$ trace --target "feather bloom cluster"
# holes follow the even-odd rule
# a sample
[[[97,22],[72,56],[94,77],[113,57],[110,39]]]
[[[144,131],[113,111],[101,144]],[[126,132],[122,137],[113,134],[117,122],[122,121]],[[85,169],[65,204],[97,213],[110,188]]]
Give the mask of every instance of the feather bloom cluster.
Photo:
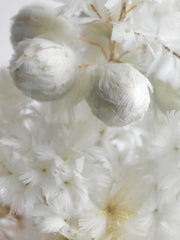
[[[26,6],[13,18],[11,30],[11,40],[15,50],[8,68],[0,68],[0,238],[4,240],[160,240],[180,240],[180,234],[180,75],[180,7],[179,0],[148,0],[144,1],[126,0],[55,0],[60,3],[58,8],[39,4]]]

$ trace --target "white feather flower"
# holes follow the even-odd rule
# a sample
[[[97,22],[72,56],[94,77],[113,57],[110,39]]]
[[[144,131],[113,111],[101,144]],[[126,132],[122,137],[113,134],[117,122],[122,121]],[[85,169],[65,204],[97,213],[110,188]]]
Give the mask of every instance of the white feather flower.
[[[166,110],[172,107],[179,110],[179,61],[178,57],[179,23],[176,16],[180,8],[179,0],[149,0],[145,1],[129,0],[58,0],[62,5],[60,12],[67,16],[75,16],[70,20],[63,16],[57,17],[58,11],[43,5],[32,5],[23,9],[15,16],[12,28],[12,41],[17,51],[11,62],[10,71],[19,90],[12,84],[12,80],[7,71],[0,71],[0,202],[9,205],[10,213],[21,214],[24,221],[23,214],[35,223],[40,230],[33,236],[34,223],[22,221],[22,234],[16,235],[15,240],[33,239],[42,240],[68,239],[77,240],[113,240],[117,239],[140,240],[179,240],[180,190],[180,113],[173,111],[165,115],[152,103],[150,111],[147,112],[151,98],[152,86],[146,76],[151,80],[155,90],[155,94]],[[0,238],[5,238],[4,233],[9,237],[9,232],[4,231],[3,227],[7,228],[0,216]],[[166,96],[158,82],[169,87]],[[44,103],[36,101],[23,95],[23,93],[40,101],[55,101]],[[145,113],[145,119],[130,125],[129,123],[141,118]],[[74,54],[78,51],[78,59]],[[118,126],[112,128],[105,125]],[[78,36],[79,29],[82,36]],[[108,62],[104,62],[104,55]],[[82,44],[83,40],[87,45]]]
[[[20,215],[13,215],[11,214],[9,206],[2,206],[2,204],[0,204],[0,238],[4,240],[25,240],[23,239],[30,240],[32,237],[33,239],[34,240],[38,240],[42,239],[41,236],[40,232],[37,229],[31,220],[24,217]]]
[[[175,167],[180,166],[180,123],[179,121],[180,117],[180,113],[178,110],[177,112],[173,110],[173,111],[165,113],[167,114],[162,116],[160,120],[156,120],[152,125],[151,128],[151,132],[148,131],[149,129],[149,125],[146,130],[147,131],[145,135],[143,141],[145,144],[143,150],[141,150],[145,152],[144,157],[146,156],[146,159],[150,159],[157,162],[158,161],[167,169],[169,170],[170,166]],[[150,139],[152,140],[153,138],[153,141],[149,141]],[[154,129],[152,127],[153,125]],[[163,170],[162,173],[164,173]]]
[[[174,55],[174,54],[163,47],[162,47],[157,55],[155,59],[152,63],[149,68],[149,73],[152,84],[154,88],[154,92],[155,100],[156,102],[163,111],[170,110],[180,110],[180,81],[179,83],[180,75],[180,62],[178,57]]]
[[[96,189],[94,186],[94,192],[90,194],[92,202],[89,206],[80,216],[79,224],[80,226],[82,236],[84,234],[90,238],[101,239],[112,239],[116,237],[121,237],[125,231],[125,227],[128,223],[136,214],[144,199],[148,194],[149,185],[145,179],[143,171],[139,171],[137,168],[134,173],[134,169],[129,166],[127,170],[121,166],[121,170],[118,171],[118,176],[114,176],[114,172],[117,170],[114,167],[111,178],[111,182],[109,186],[105,186],[100,189]],[[118,162],[116,166],[118,168]],[[140,180],[144,179],[144,181]]]
[[[180,222],[179,217],[180,209],[179,204],[179,200],[175,199],[175,195],[170,193],[172,189],[158,189],[157,187],[150,191],[149,197],[145,200],[138,212],[134,220],[127,228],[129,239],[134,239],[135,234],[137,239],[143,239],[141,240],[150,239],[163,239],[167,240],[172,239],[178,240],[180,232],[179,229],[179,224]],[[164,197],[168,197],[167,199]]]
[[[150,92],[152,89],[151,85],[147,78],[144,76],[137,70],[129,64],[111,63],[103,65],[97,65],[95,68],[91,78],[90,89],[87,97],[87,101],[90,106],[93,113],[100,119],[108,125],[113,126],[122,126],[130,123],[142,117],[147,110],[150,102]]]
[[[66,236],[71,234],[67,233],[69,232],[69,225],[67,222],[67,220],[69,216],[63,211],[47,205],[48,206],[42,205],[37,205],[34,209],[32,213],[33,216],[36,223],[43,233],[54,233],[58,232]]]
[[[68,47],[64,45],[59,45],[53,42],[39,38],[35,38],[31,40],[26,40],[19,43],[16,54],[14,56],[11,61],[10,70],[13,78],[17,87],[21,90],[27,95],[40,101],[49,101],[54,100],[60,97],[68,91],[73,84],[75,77],[76,68],[75,63],[75,56],[72,50]]]

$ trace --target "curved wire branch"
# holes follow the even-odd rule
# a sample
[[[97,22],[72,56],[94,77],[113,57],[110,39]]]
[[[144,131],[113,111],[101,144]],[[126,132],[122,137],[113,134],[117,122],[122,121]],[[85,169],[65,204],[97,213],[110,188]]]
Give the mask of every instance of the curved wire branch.
[[[103,18],[96,8],[96,7],[92,4],[90,5],[92,9],[97,15],[100,19],[104,19]],[[112,27],[110,23],[107,21],[104,22],[104,23],[106,27],[107,27],[110,32],[112,31]]]
[[[98,64],[97,62],[93,63],[80,63],[79,66],[80,68],[84,66],[87,67],[88,66],[92,66]]]
[[[100,43],[93,41],[87,39],[81,36],[80,39],[81,40],[88,43],[92,45],[94,45],[101,48],[103,54],[106,59],[108,60],[108,56],[104,48]]]
[[[167,50],[167,51],[172,52],[173,55],[180,59],[180,54],[177,53],[173,51],[168,47],[165,45],[162,46]]]

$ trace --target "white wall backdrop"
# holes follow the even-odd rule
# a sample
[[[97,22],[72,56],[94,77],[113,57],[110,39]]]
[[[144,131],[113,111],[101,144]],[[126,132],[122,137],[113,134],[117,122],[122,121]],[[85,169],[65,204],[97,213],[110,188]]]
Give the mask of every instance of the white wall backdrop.
[[[7,66],[10,59],[13,53],[13,51],[10,40],[10,34],[11,18],[15,15],[16,15],[19,10],[23,6],[27,5],[31,3],[44,2],[50,2],[52,3],[54,1],[46,0],[4,0],[0,0],[0,66]]]

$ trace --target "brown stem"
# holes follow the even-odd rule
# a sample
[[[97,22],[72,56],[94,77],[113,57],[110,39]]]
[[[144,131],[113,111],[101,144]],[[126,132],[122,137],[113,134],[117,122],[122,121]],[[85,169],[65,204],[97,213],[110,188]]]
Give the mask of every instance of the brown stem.
[[[147,46],[148,45],[144,44],[142,46],[135,48],[138,50],[142,50],[147,48]]]
[[[180,59],[180,54],[177,53],[173,51],[171,51],[171,49],[165,45],[162,46],[168,51],[173,53],[172,54]]]
[[[124,18],[125,20],[126,14],[126,3],[124,3],[122,7],[120,16],[119,21],[123,20]]]
[[[100,43],[93,41],[87,39],[81,36],[80,39],[81,40],[90,44],[93,45],[100,47],[105,58],[108,59],[107,53],[106,52],[104,48]]]
[[[130,51],[126,51],[119,56],[119,60],[126,55],[130,53]]]
[[[168,46],[164,45],[163,46],[167,51],[172,52],[173,55],[180,59],[180,54],[176,53],[176,52],[171,50]],[[141,34],[137,32],[133,32],[135,33],[134,34],[139,35]],[[148,36],[142,34],[143,37],[147,37],[148,39]]]
[[[102,17],[96,8],[92,3],[91,5],[90,5],[93,10],[97,15],[101,20],[102,18]]]
[[[116,54],[118,43],[117,41],[112,41],[111,39],[111,53],[110,57],[109,62],[114,62],[112,61],[116,60]]]
[[[132,4],[131,3],[128,7],[127,5],[126,11],[126,14],[133,10],[135,8],[142,3],[144,3],[144,1],[140,1],[140,2]]]
[[[117,52],[118,42],[116,41],[114,41],[112,52],[112,53],[115,58],[116,50]]]
[[[92,66],[97,64],[99,63],[80,63],[79,66],[80,68],[84,66],[86,67],[87,66]]]
[[[114,61],[117,62],[120,60],[117,60],[116,55],[117,48],[118,46],[118,42],[116,41],[111,41],[112,45],[111,43],[112,48],[111,49],[111,53],[109,61],[112,62]],[[126,15],[126,3],[124,3],[121,9],[120,18],[119,16],[119,21],[123,21],[121,20],[125,19]],[[112,36],[112,33],[111,34]]]
[[[118,42],[117,41],[113,41],[111,40],[112,34],[112,24],[109,22],[113,20],[112,19],[109,13],[108,19],[104,23],[110,32],[110,37],[109,41],[110,49],[110,57],[108,60],[108,56],[104,48],[100,43],[93,41],[87,39],[83,37],[80,37],[80,40],[84,41],[92,45],[94,45],[100,47],[105,58],[107,60],[110,62],[117,63],[119,63],[121,58],[125,55],[129,53],[129,51],[127,51],[120,56],[118,60],[116,57],[116,55],[118,44]],[[124,3],[121,9],[119,20],[120,21],[124,20],[127,14],[135,8],[137,7],[137,4],[132,4],[127,7],[126,4],[127,3]],[[90,5],[92,9],[96,14],[99,18],[103,20],[103,18],[99,12],[93,4]],[[91,66],[96,64],[98,63],[82,63],[78,65],[80,66],[79,67],[87,66]]]
[[[120,63],[122,62],[118,59],[113,59],[108,61],[110,62],[108,63]]]
[[[126,10],[126,14],[133,10],[133,9],[137,7],[137,4],[134,3],[134,4],[129,5]]]
[[[90,5],[92,9],[97,15],[100,19],[103,19],[101,15],[93,4]],[[112,31],[112,28],[111,23],[110,25],[108,21],[105,21],[104,23],[106,27],[107,27],[110,32]]]

